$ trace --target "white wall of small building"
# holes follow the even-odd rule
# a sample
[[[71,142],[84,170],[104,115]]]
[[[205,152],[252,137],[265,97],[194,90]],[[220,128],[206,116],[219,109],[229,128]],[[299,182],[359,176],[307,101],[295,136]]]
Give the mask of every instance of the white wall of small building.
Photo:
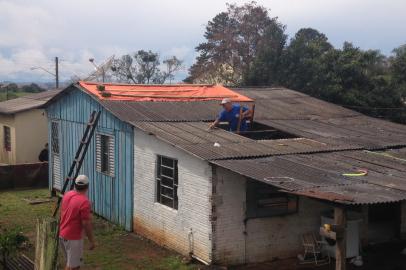
[[[331,207],[321,202],[303,197],[299,197],[298,209],[298,213],[283,216],[263,218],[250,219],[245,222],[246,178],[222,168],[217,168],[214,182],[216,193],[216,218],[214,238],[214,262],[228,265],[267,261],[277,258],[284,258],[296,256],[299,253],[303,252],[300,236],[305,233],[309,232],[313,232],[317,233],[320,226],[320,216],[323,211],[331,209]]]
[[[211,167],[207,162],[192,156],[142,131],[135,129],[134,136],[134,146],[135,150],[134,159],[134,218],[133,225],[136,232],[163,246],[165,246],[187,256],[193,248],[194,255],[207,262],[211,263],[211,236],[211,206],[210,197],[212,189],[211,182]],[[156,202],[156,155],[164,155],[178,160],[178,199],[179,203],[178,211]]]
[[[18,164],[39,162],[38,157],[40,152],[43,148],[48,138],[47,119],[43,109],[33,109],[26,111],[20,112],[13,115],[0,115],[0,163],[7,164]],[[4,147],[4,126],[10,127],[11,139],[11,151],[6,151]]]
[[[15,117],[16,139],[17,142],[16,147],[17,154],[16,159],[17,164],[27,163],[32,163],[39,162],[38,157],[41,151],[44,147],[48,140],[48,133],[47,118],[45,113],[43,109],[34,109],[18,113]]]

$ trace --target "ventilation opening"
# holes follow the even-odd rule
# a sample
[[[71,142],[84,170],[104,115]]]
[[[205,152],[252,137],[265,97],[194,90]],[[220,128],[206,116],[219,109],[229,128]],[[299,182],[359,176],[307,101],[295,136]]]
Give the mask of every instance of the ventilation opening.
[[[236,134],[255,140],[273,140],[282,139],[299,138],[299,136],[279,130],[267,125],[261,123],[253,122],[253,125],[249,124],[249,130],[244,132],[240,131],[240,132]],[[220,123],[219,127],[227,131],[230,131],[228,123]]]

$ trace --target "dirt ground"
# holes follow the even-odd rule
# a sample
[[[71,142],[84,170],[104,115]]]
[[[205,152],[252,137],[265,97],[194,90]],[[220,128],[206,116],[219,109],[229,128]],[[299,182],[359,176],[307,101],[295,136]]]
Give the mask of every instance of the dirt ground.
[[[197,269],[208,270],[228,269],[235,270],[266,270],[270,269],[281,270],[309,269],[334,270],[334,261],[328,266],[319,267],[298,265],[298,260],[294,258],[259,264],[228,267],[207,267],[197,263],[187,263],[186,259],[174,252],[161,247],[146,239],[135,234],[126,232],[118,226],[112,224],[103,219],[95,217],[94,222],[97,245],[96,249],[92,251],[85,250],[85,266],[81,269],[89,269],[112,270],[118,269],[175,270],[193,270]],[[34,256],[35,225],[37,218],[49,217],[53,206],[53,202],[33,205],[28,204],[24,199],[46,199],[50,195],[47,189],[38,189],[34,190],[6,191],[0,191],[0,228],[20,227],[22,232],[30,238],[30,243],[23,252],[32,259]],[[354,267],[349,265],[348,269],[373,270],[406,270],[406,256],[399,255],[402,248],[406,247],[406,243],[397,243],[389,245],[374,246],[364,251],[364,267]],[[63,259],[60,255],[60,265],[63,265]]]

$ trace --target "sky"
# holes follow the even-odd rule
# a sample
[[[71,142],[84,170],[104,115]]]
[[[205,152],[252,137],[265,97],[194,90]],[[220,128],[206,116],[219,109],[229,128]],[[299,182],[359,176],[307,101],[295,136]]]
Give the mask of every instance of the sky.
[[[242,4],[248,1],[198,0],[116,0],[112,1],[97,0],[0,0],[0,81],[31,82],[44,82],[53,80],[52,75],[38,69],[31,70],[32,67],[41,67],[53,72],[54,57],[58,56],[60,60],[60,80],[66,80],[74,75],[84,78],[95,69],[87,59],[94,58],[96,64],[113,55],[118,56],[141,49],[157,51],[163,58],[174,55],[184,61],[184,67],[177,77],[178,81],[187,75],[187,69],[193,62],[196,56],[195,47],[204,40],[203,36],[207,22],[220,12],[225,10],[227,2]],[[259,0],[256,2],[270,9],[271,17],[278,17],[279,21],[287,26],[287,34],[291,37],[302,27],[312,27],[326,34],[332,44],[337,47],[341,47],[344,41],[351,41],[354,45],[364,49],[378,49],[388,56],[394,48],[406,43],[406,1],[399,0]]]

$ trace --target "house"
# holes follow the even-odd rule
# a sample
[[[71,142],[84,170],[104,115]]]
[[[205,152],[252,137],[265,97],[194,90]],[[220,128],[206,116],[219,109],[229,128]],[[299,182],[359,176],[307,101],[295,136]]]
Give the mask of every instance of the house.
[[[158,86],[105,84],[99,87],[97,83],[80,82],[69,87],[52,100],[47,109],[52,149],[50,185],[54,190],[60,188],[62,176],[66,174],[91,110],[100,110],[102,115],[82,170],[92,180],[89,193],[95,212],[162,245],[210,264],[237,264],[264,261],[295,256],[302,251],[300,236],[308,232],[318,232],[323,223],[333,223],[332,218],[339,213],[348,218],[347,257],[357,255],[359,239],[365,244],[406,238],[406,126],[375,119],[285,88],[258,88],[230,89],[218,86],[200,85],[172,85]],[[249,107],[255,99],[255,116],[251,131],[237,134],[228,131],[226,126],[208,131],[208,121],[213,121],[219,109],[217,101],[223,97],[231,97]]]
[[[38,156],[47,141],[47,123],[46,116],[42,107],[54,96],[60,92],[57,90],[51,90],[6,101],[0,103],[0,142],[1,147],[0,152],[0,164],[8,164],[12,165],[17,164],[38,162]]]

